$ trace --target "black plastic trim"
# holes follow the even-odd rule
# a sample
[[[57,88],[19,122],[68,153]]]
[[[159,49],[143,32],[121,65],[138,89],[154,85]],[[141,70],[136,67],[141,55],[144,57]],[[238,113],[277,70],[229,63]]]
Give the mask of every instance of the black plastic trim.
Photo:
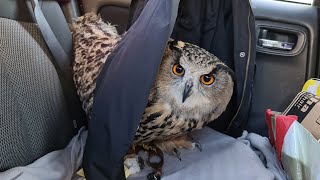
[[[319,30],[318,17],[318,11],[317,7],[309,5],[293,3],[283,1],[267,0],[252,0],[251,4],[256,20],[267,20],[285,24],[290,24],[302,26],[307,29],[309,34],[308,39],[309,46],[308,57],[306,80],[317,76],[316,71],[317,64],[316,59],[317,59],[318,43],[318,34]]]
[[[84,11],[84,13],[91,12],[98,13],[99,9],[103,6],[109,5],[123,7],[129,8],[130,4],[131,4],[131,0],[81,0],[82,2],[82,7]]]

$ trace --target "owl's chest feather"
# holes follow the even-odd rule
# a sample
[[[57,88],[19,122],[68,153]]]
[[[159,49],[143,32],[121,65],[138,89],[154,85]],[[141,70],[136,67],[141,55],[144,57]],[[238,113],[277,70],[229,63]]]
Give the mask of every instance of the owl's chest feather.
[[[184,116],[188,113],[179,112],[175,111],[167,104],[154,104],[147,107],[145,110],[135,137],[134,143],[141,142],[149,142],[153,140],[161,139],[161,140],[173,138],[194,130],[199,129],[203,127],[206,121],[204,119],[205,117],[198,115],[192,117],[188,116]],[[193,118],[197,116],[200,118]]]

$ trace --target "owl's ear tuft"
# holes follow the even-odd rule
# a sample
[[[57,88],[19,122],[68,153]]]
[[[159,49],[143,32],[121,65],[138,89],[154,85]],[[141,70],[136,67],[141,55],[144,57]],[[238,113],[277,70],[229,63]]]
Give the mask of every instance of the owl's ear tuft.
[[[181,41],[177,41],[175,40],[170,38],[167,45],[166,50],[165,50],[168,55],[170,54],[179,57],[182,55],[183,49],[181,48],[179,48],[179,43],[181,46],[181,43],[185,44]]]
[[[177,47],[178,41],[171,39],[170,39],[168,43],[169,44],[169,48],[172,50],[175,50]]]
[[[185,43],[181,41],[178,41],[173,39],[169,39],[169,46],[171,50],[175,50],[178,49],[183,50],[184,46],[185,48]]]
[[[236,77],[234,71],[226,65],[224,64],[217,64],[213,71],[212,72],[212,73],[216,73],[218,71],[223,71],[230,75],[234,83],[236,81]]]

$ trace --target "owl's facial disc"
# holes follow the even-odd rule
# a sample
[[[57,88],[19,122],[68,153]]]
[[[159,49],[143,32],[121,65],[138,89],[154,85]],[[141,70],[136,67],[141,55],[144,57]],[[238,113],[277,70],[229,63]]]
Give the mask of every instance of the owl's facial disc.
[[[187,98],[192,94],[193,83],[192,80],[188,80],[185,85],[185,87],[183,93],[182,99],[182,103],[184,103]]]

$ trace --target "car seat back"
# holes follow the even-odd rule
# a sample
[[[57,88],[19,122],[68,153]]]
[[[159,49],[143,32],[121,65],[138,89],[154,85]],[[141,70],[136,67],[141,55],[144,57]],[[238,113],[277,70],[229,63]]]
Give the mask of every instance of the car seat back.
[[[6,16],[0,13],[3,18],[0,17],[0,122],[0,171],[4,171],[13,167],[26,165],[34,161],[40,157],[54,150],[64,148],[75,133],[72,120],[70,120],[58,73],[57,72],[51,56],[36,24],[30,22],[18,21],[9,18],[15,18],[15,13],[10,13]],[[56,35],[60,34],[59,40],[67,35],[63,32],[69,32],[68,26],[64,27],[58,22],[63,22],[64,17],[59,5],[53,1],[43,1],[42,7],[48,9],[45,15],[52,21],[56,23],[53,29]],[[10,6],[23,7],[20,0],[15,1],[14,5],[12,0],[5,0],[0,2],[0,12],[4,13],[3,9]],[[68,43],[61,43],[65,47],[71,44],[71,37]],[[25,13],[25,11],[20,11],[13,7],[16,12]],[[66,37],[63,41],[67,42]],[[21,13],[18,17],[23,16]]]

